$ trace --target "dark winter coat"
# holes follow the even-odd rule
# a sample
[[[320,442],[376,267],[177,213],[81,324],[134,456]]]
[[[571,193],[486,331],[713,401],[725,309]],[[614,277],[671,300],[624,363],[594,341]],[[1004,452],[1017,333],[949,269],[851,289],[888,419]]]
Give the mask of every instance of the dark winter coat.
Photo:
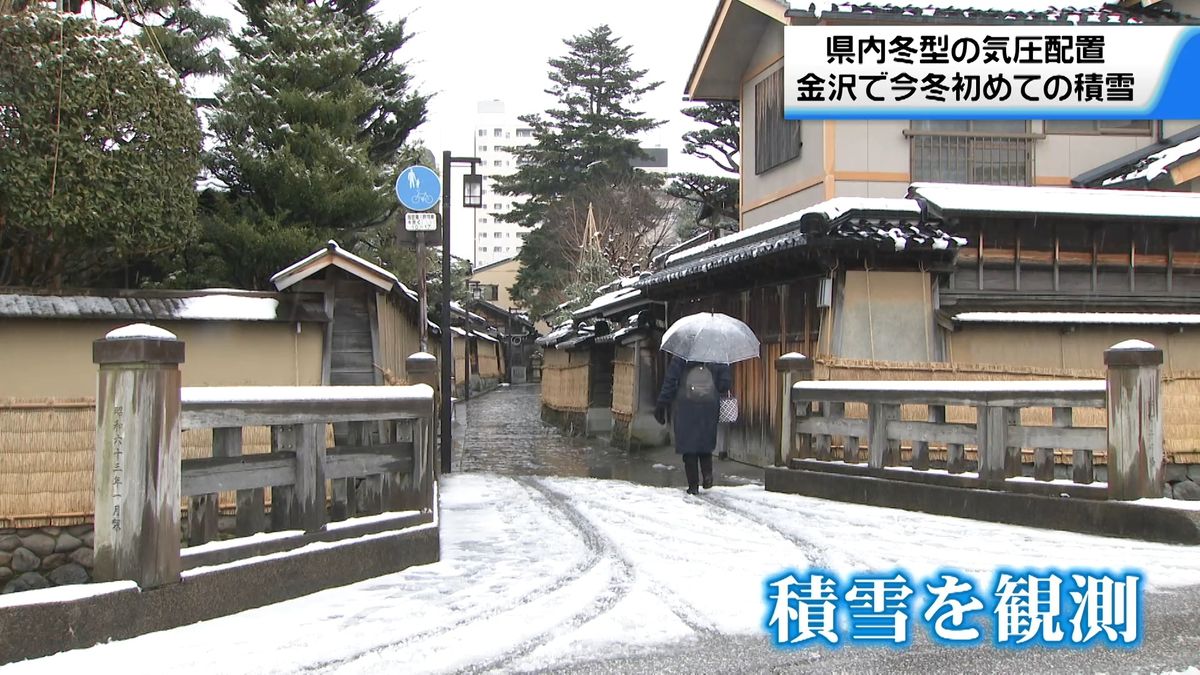
[[[677,454],[710,454],[715,450],[719,412],[719,397],[710,402],[694,402],[677,395],[689,369],[699,364],[686,361],[676,356],[669,365],[657,402],[660,406],[673,407],[672,420]],[[726,395],[732,387],[732,374],[729,364],[704,363],[711,371],[718,397]]]

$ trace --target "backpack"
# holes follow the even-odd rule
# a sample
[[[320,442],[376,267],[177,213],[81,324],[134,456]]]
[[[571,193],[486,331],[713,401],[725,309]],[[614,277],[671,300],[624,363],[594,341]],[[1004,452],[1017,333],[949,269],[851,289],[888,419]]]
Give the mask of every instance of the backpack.
[[[684,377],[683,391],[685,400],[692,402],[711,402],[717,399],[714,376],[709,368],[703,364],[697,364],[689,369]]]

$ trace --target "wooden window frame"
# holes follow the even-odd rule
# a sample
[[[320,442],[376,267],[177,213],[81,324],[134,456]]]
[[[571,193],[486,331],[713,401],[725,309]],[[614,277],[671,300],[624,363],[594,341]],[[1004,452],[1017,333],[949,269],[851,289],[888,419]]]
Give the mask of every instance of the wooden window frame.
[[[802,145],[800,120],[784,120],[784,73],[781,67],[754,85],[755,117],[755,175],[761,174],[800,157]]]

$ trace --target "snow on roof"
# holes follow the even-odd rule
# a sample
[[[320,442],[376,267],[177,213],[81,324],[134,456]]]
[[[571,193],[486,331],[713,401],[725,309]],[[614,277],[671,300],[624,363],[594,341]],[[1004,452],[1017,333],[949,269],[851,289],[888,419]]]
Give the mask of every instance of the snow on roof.
[[[1101,185],[1108,186],[1141,180],[1150,183],[1164,174],[1168,173],[1173,165],[1200,152],[1200,136],[1148,156],[1136,164],[1132,170],[1121,175],[1111,177],[1102,181]]]
[[[535,341],[537,345],[546,346],[553,345],[558,341],[565,338],[573,332],[573,324],[570,322],[565,322],[555,327],[551,332]]]
[[[395,275],[387,270],[341,248],[335,240],[330,240],[325,247],[273,275],[269,280],[278,290],[282,290],[312,275],[330,265],[336,266],[360,277],[386,291],[391,291],[400,283]]]
[[[1046,2],[1039,0],[1011,0],[994,2],[990,0],[926,0],[918,5],[903,5],[842,2],[813,4],[806,0],[791,0],[789,15],[802,16],[812,14],[820,18],[856,15],[879,19],[938,20],[944,23],[951,21],[966,23],[1018,23],[1035,24],[1128,23],[1132,24],[1169,22],[1175,23],[1170,12],[1154,8],[1125,8],[1112,4],[1098,3],[1080,8],[1066,7],[1062,8],[1048,7]]]
[[[641,289],[626,287],[622,287],[618,289],[599,296],[592,301],[589,305],[572,313],[575,315],[580,315],[592,313],[628,300],[636,298],[641,295]]]
[[[1131,191],[1061,187],[1041,187],[919,183],[914,183],[909,190],[910,195],[925,200],[936,210],[943,212],[963,212],[997,214],[1023,214],[1152,218],[1178,218],[1200,219],[1200,194],[1148,191]]]
[[[1200,325],[1200,314],[1130,313],[1107,312],[1103,313],[1081,312],[966,312],[955,315],[953,321],[961,323],[1013,323],[1036,324],[1083,324],[1106,325]]]
[[[684,260],[695,258],[744,243],[757,238],[771,236],[797,225],[804,215],[816,213],[824,215],[827,219],[832,220],[852,210],[906,212],[920,215],[920,204],[911,199],[838,197],[797,211],[728,236],[719,238],[709,242],[683,250],[668,257],[666,262],[668,266]]]

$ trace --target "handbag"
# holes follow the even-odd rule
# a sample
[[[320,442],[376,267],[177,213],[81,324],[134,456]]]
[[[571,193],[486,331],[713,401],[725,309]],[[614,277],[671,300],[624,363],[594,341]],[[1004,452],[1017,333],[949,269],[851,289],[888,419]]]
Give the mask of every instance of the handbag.
[[[738,417],[738,399],[733,396],[728,396],[720,399],[719,415],[718,419],[719,423],[732,423],[737,421]]]

